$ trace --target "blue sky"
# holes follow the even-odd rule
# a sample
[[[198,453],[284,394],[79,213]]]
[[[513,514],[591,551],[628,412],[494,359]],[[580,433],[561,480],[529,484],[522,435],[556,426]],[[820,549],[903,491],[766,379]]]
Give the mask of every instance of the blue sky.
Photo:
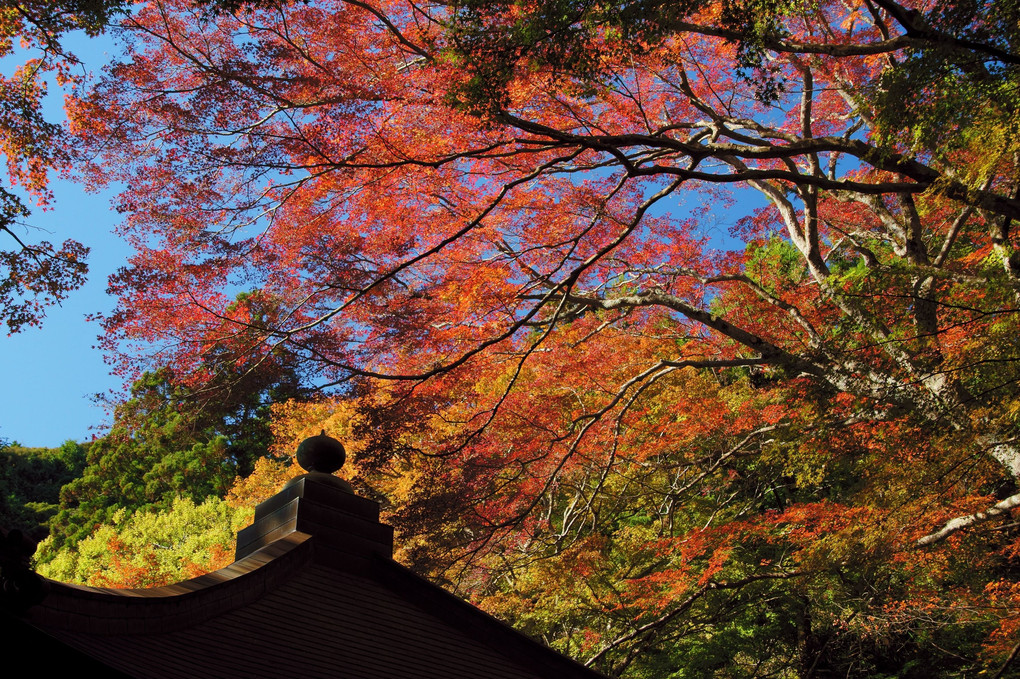
[[[57,199],[54,210],[44,214],[36,211],[30,219],[31,223],[51,233],[29,235],[57,242],[73,237],[91,248],[89,282],[58,307],[50,307],[42,327],[26,329],[14,336],[0,336],[0,370],[6,387],[0,395],[0,438],[32,446],[56,446],[68,439],[82,440],[92,437],[92,428],[104,419],[103,411],[88,395],[119,387],[119,381],[111,376],[100,351],[95,348],[98,325],[85,322],[85,314],[110,310],[114,301],[105,295],[106,279],[128,256],[129,250],[109,230],[119,217],[108,209],[108,195],[89,195],[73,184],[61,181],[56,188]]]
[[[31,241],[47,240],[58,244],[71,237],[91,247],[89,282],[58,307],[49,307],[43,327],[26,329],[14,336],[0,335],[0,372],[5,387],[0,394],[0,438],[32,446],[57,446],[67,439],[82,440],[90,438],[105,418],[103,408],[93,402],[89,395],[121,387],[118,379],[111,377],[100,352],[95,348],[98,325],[84,321],[86,314],[111,310],[114,301],[105,295],[106,277],[126,260],[130,250],[110,231],[121,217],[108,208],[112,191],[89,195],[78,185],[65,181],[54,181],[54,208],[46,212],[36,209],[27,221],[34,229],[20,232]],[[73,51],[92,68],[100,67],[115,48],[109,38],[94,40],[81,38],[71,42]],[[52,86],[47,111],[51,120],[62,120],[62,94]],[[8,68],[13,59],[0,61],[0,68]]]

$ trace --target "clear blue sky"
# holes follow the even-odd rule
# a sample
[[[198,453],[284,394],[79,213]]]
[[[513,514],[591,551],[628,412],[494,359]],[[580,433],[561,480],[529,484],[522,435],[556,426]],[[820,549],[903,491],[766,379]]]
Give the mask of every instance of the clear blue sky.
[[[47,240],[56,244],[73,237],[91,248],[89,282],[58,307],[49,307],[43,327],[25,330],[13,336],[0,335],[0,373],[4,387],[0,393],[0,438],[32,446],[57,446],[67,439],[82,440],[90,438],[105,418],[103,410],[90,399],[90,394],[120,388],[119,380],[111,377],[99,351],[94,348],[99,328],[94,324],[85,322],[85,315],[111,309],[114,301],[105,295],[107,276],[125,262],[130,250],[110,232],[120,217],[109,209],[110,191],[100,195],[87,194],[77,185],[64,181],[53,183],[56,199],[51,210],[46,212],[36,209],[27,221],[44,232],[23,232],[30,241]],[[115,48],[111,39],[90,40],[82,38],[73,42],[72,49],[92,68],[102,65]],[[51,120],[62,120],[62,94],[52,87],[47,111]],[[0,68],[8,69],[11,61],[2,60]]]

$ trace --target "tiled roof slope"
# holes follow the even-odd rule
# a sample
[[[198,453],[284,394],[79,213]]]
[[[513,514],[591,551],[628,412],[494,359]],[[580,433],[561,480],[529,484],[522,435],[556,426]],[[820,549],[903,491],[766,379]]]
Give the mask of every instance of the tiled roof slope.
[[[596,679],[602,676],[542,646],[410,572],[390,558],[392,532],[378,521],[378,505],[333,487],[313,472],[259,507],[254,525],[239,534],[239,560],[227,568],[177,585],[147,590],[98,589],[53,583],[45,600],[29,612],[28,622],[60,641],[134,678],[274,679],[279,677],[357,679]]]

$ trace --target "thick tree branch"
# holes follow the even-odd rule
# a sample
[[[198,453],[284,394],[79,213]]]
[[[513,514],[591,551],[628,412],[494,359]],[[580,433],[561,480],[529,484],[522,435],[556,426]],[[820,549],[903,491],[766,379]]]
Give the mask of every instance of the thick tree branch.
[[[1007,514],[1013,509],[1020,506],[1020,492],[999,502],[983,511],[955,518],[947,522],[940,530],[922,537],[915,541],[915,547],[926,547],[941,541],[962,530]]]
[[[793,141],[781,146],[762,142],[755,145],[727,143],[694,143],[660,135],[624,134],[579,134],[555,128],[503,112],[500,120],[523,131],[553,140],[559,144],[575,145],[581,148],[612,154],[632,176],[668,175],[714,183],[733,183],[759,180],[785,180],[797,185],[836,191],[850,191],[866,195],[921,193],[932,189],[962,203],[984,209],[998,215],[1020,220],[1020,200],[979,188],[973,188],[914,159],[887,149],[882,149],[859,140],[842,137],[818,137]],[[839,153],[856,158],[877,170],[893,173],[912,180],[867,182],[854,180],[832,180],[818,173],[806,173],[775,169],[751,169],[730,174],[718,174],[662,164],[644,165],[627,157],[622,150],[634,147],[671,150],[698,162],[707,158],[733,157],[743,159],[790,159],[810,154]]]

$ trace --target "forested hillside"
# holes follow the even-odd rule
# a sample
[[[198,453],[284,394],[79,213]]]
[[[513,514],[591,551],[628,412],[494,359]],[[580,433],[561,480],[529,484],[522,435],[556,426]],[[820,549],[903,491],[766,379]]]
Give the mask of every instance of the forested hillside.
[[[75,174],[92,186],[120,182],[121,233],[136,253],[109,282],[118,308],[102,319],[102,345],[130,388],[106,437],[90,445],[81,477],[65,486],[39,559],[52,574],[102,584],[152,585],[226,563],[231,530],[296,470],[288,462],[298,440],[324,429],[349,445],[348,476],[359,493],[383,502],[404,563],[528,633],[613,677],[1020,677],[1020,486],[1020,262],[1014,231],[1020,215],[1020,6],[1015,2],[895,2],[891,0],[664,0],[237,1],[150,0],[102,24],[124,36],[124,51],[99,79],[71,91],[61,145]]]
[[[18,530],[31,539],[38,541],[48,534],[48,523],[57,510],[61,488],[82,473],[85,457],[85,447],[70,440],[59,449],[28,448],[0,441],[0,526],[8,530]]]

